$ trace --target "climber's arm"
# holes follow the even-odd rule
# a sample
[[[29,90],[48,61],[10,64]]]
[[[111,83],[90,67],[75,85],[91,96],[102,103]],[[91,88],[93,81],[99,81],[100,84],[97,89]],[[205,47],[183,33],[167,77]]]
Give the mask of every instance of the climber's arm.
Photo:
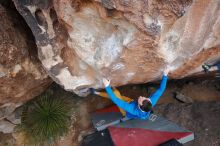
[[[110,86],[109,86],[105,88],[108,94],[111,98],[111,99],[117,106],[130,113],[133,113],[133,109],[134,109],[132,104],[130,104],[120,99],[116,96],[115,95],[112,90]]]
[[[122,96],[122,100],[128,102],[128,103],[132,101],[133,101],[133,99],[125,96]]]
[[[217,66],[219,72],[220,70],[220,62],[218,62],[216,66]]]
[[[151,101],[153,106],[155,106],[157,102],[165,90],[166,88],[167,78],[168,78],[166,74],[164,74],[162,78],[162,80],[160,86],[157,90],[157,91],[154,92],[150,97]]]
[[[134,109],[133,104],[130,104],[118,98],[113,92],[110,86],[110,81],[106,80],[108,79],[103,79],[103,82],[105,86],[105,88],[108,94],[111,99],[117,106],[130,113],[131,113],[135,112],[133,111]]]

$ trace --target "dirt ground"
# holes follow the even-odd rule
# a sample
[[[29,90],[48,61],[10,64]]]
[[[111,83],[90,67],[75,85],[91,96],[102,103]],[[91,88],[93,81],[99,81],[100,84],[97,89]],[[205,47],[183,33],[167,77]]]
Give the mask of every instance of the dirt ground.
[[[216,146],[220,145],[220,115],[220,80],[215,79],[213,80],[199,80],[184,80],[170,81],[165,92],[159,101],[154,111],[159,114],[184,127],[195,132],[195,140],[185,145],[188,146]],[[56,84],[54,84],[45,92],[53,92],[54,95],[59,96],[69,96],[73,98],[73,105],[74,111],[72,114],[72,125],[69,132],[66,136],[60,138],[53,146],[78,146],[82,140],[84,136],[94,131],[91,124],[91,119],[90,114],[96,110],[110,105],[112,104],[110,100],[102,98],[98,96],[94,95],[90,95],[87,97],[77,97],[73,94],[65,91]],[[134,85],[119,87],[121,94],[136,99],[139,95],[149,96],[156,90],[159,84],[144,84],[142,85]],[[13,139],[11,135],[0,134],[0,146],[7,144],[8,146],[13,145],[20,146],[22,143],[20,138]],[[193,103],[182,103],[175,99],[175,92],[178,92],[192,99]]]
[[[158,106],[155,110],[155,113],[157,113],[178,124],[179,125],[184,127],[194,132],[195,136],[195,140],[192,141],[186,144],[183,145],[186,146],[220,146],[220,101],[211,101],[213,102],[207,101],[209,102],[198,102],[191,104],[178,104],[180,103],[162,105]]]
[[[172,80],[168,82],[167,87],[164,93],[158,102],[158,104],[177,103],[179,102],[174,98],[175,94],[173,93],[177,92],[181,93],[185,96],[191,98],[194,102],[203,101],[216,101],[220,100],[220,78],[216,79],[207,80],[201,79],[196,79],[176,80]],[[157,84],[153,83],[146,84],[140,85],[135,85],[120,87],[119,89],[121,92],[121,94],[135,99],[140,96],[144,96],[149,97],[159,86],[159,81]]]

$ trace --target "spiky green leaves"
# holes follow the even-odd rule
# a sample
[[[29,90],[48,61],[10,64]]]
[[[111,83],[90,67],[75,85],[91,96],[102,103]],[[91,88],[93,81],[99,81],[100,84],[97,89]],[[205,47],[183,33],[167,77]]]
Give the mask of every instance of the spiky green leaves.
[[[54,140],[68,131],[68,127],[70,122],[70,117],[71,107],[69,103],[63,99],[55,97],[55,98],[45,95],[32,102],[24,109],[23,113],[21,126],[26,135],[32,139],[37,142],[41,142],[49,140]]]

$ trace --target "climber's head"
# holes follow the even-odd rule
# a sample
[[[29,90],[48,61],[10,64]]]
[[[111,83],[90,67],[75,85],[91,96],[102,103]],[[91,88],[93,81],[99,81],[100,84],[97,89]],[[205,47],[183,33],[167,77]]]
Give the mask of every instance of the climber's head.
[[[152,110],[152,104],[150,99],[142,96],[141,95],[138,99],[138,104],[140,109],[145,112],[148,112]]]

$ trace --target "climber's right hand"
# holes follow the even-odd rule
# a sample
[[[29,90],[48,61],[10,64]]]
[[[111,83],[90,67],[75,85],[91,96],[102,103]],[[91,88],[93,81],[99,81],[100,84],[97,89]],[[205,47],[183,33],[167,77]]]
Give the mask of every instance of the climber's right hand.
[[[167,76],[170,70],[169,68],[166,68],[163,73],[166,77]]]
[[[102,79],[104,80],[102,80],[105,87],[108,87],[110,84],[110,80],[109,80],[105,78]]]

